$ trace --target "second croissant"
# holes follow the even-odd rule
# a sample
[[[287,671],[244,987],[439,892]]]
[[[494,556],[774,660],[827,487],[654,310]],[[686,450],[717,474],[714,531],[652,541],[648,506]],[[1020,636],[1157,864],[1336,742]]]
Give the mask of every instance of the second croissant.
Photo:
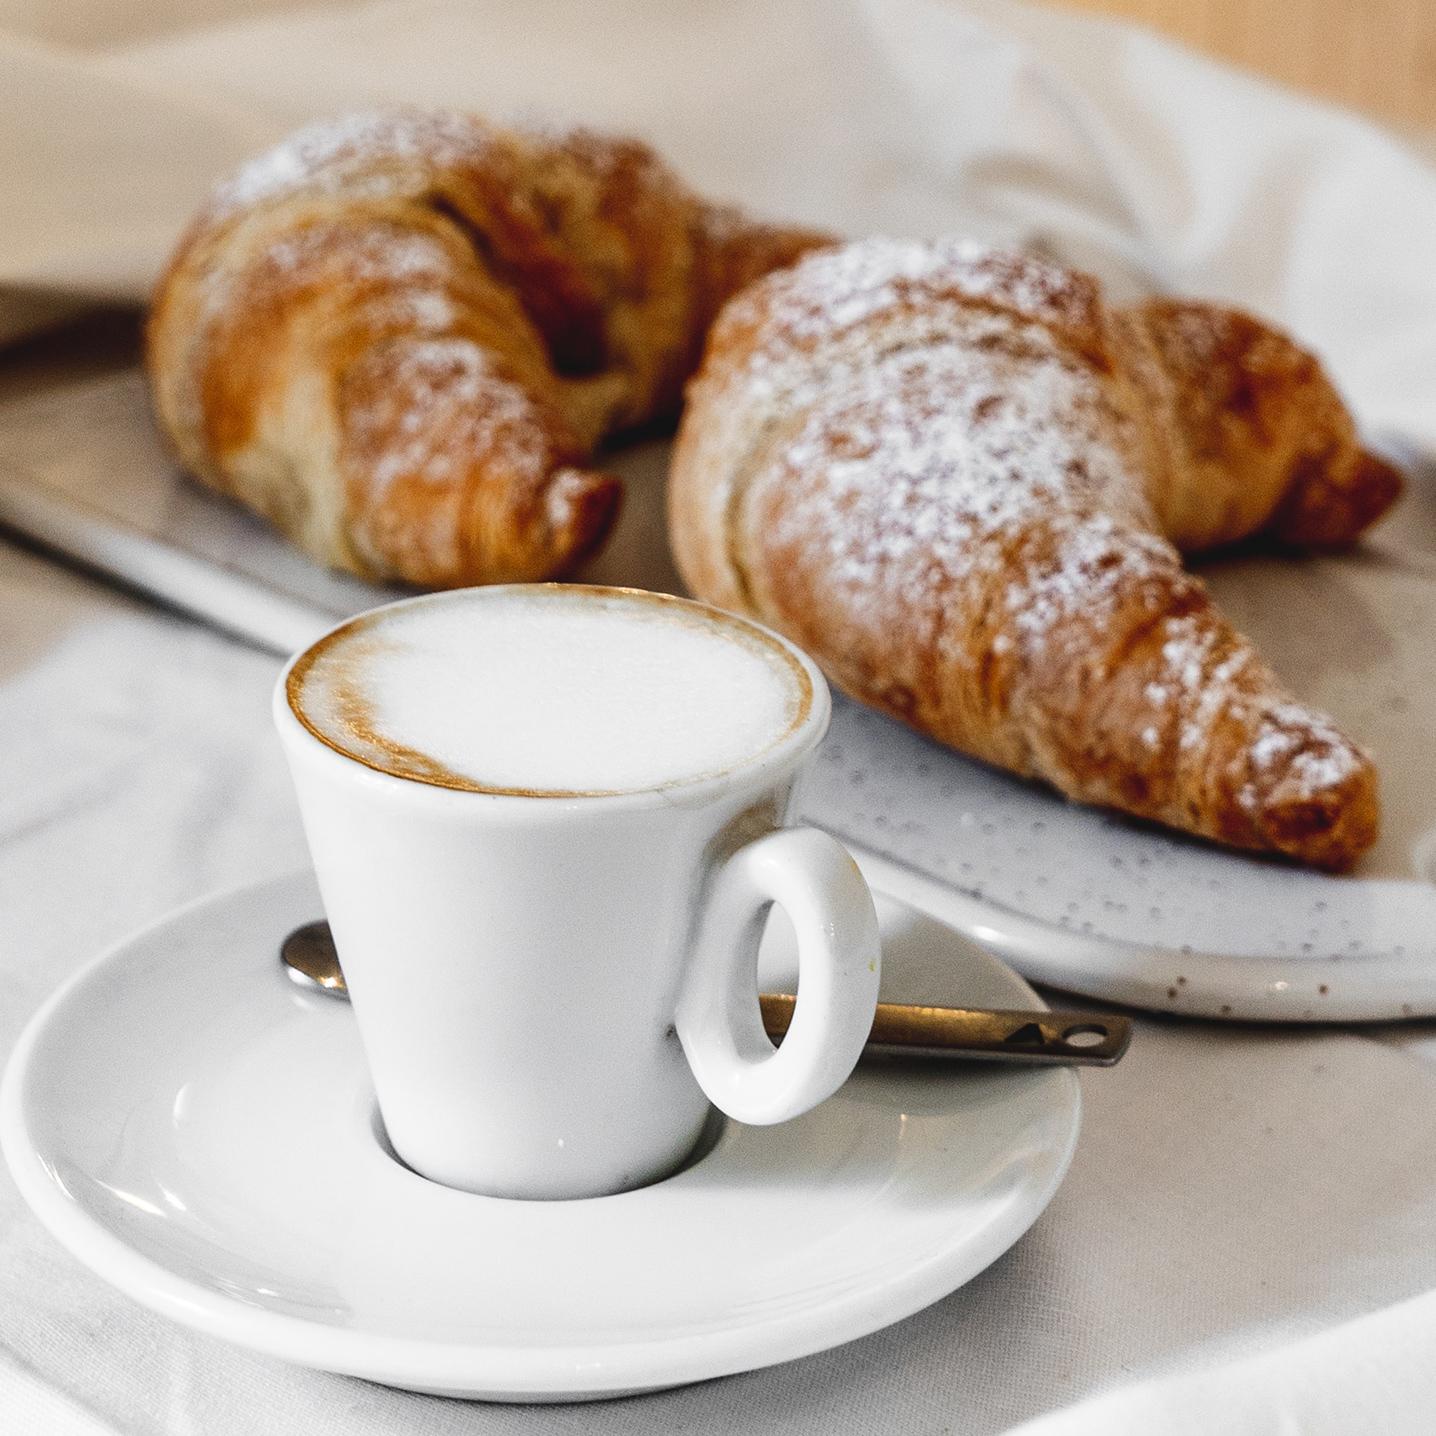
[[[1347,544],[1395,499],[1399,476],[1358,444],[1351,418],[1310,354],[1240,311],[1164,300],[1113,310],[1090,277],[1029,258],[961,246],[873,241],[815,255],[752,286],[719,317],[682,423],[671,483],[671,535],[683,577],[700,597],[765,621],[807,648],[844,690],[964,752],[1097,803],[1237,846],[1277,852],[1323,868],[1345,868],[1375,839],[1378,810],[1374,764],[1329,718],[1295,700],[1182,564],[1181,555],[1261,534],[1295,545]]]

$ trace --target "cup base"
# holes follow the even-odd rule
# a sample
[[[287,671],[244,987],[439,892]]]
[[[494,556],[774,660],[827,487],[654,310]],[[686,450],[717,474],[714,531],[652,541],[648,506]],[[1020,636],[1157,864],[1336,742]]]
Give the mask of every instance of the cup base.
[[[512,1190],[481,1187],[442,1181],[418,1170],[401,1156],[390,1139],[377,1100],[371,1104],[370,1127],[373,1138],[386,1157],[420,1180],[453,1190],[494,1200],[540,1202],[588,1201],[617,1196],[655,1186],[695,1167],[709,1156],[721,1140],[728,1121],[718,1109],[710,1106],[696,1140],[679,1161],[637,1181],[614,1187],[552,1195],[536,1195]]]

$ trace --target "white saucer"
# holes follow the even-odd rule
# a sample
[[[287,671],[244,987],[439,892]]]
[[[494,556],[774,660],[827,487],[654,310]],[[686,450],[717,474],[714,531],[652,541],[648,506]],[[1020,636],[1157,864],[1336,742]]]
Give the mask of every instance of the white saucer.
[[[582,1202],[514,1202],[466,1195],[426,1182],[392,1159],[383,1146],[348,1006],[295,987],[278,967],[278,940],[322,909],[307,874],[251,887],[189,907],[108,952],[49,1000],[21,1038],[0,1091],[0,1141],[20,1190],[56,1237],[103,1278],[172,1320],[288,1361],[422,1391],[508,1401],[577,1400],[665,1387],[790,1360],[856,1338],[919,1310],[972,1278],[1017,1240],[1047,1205],[1067,1169],[1079,1128],[1079,1086],[1071,1070],[870,1066],[813,1113],[775,1129],[720,1125],[712,1150],[671,1179],[640,1191]],[[1021,978],[940,925],[898,902],[881,898],[885,999],[1041,1007]],[[776,985],[792,970],[789,937],[776,923],[764,949],[764,981]]]

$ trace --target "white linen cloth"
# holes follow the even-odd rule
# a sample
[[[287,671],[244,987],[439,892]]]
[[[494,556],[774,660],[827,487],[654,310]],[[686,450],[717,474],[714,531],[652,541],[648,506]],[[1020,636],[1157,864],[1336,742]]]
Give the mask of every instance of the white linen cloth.
[[[1436,223],[1436,175],[1377,127],[1217,66],[1136,29],[990,0],[728,0],[724,5],[665,5],[653,0],[370,0],[84,47],[37,39],[33,32],[84,35],[78,13],[96,5],[98,34],[124,34],[123,0],[85,0],[56,20],[31,0],[0,0],[0,15],[31,16],[28,35],[0,30],[0,168],[7,202],[0,230],[0,294],[9,290],[11,331],[59,295],[143,299],[181,225],[217,174],[302,120],[377,103],[456,104],[499,116],[579,122],[634,131],[653,140],[696,185],[771,212],[858,233],[932,234],[957,230],[1034,243],[1098,270],[1121,292],[1159,288],[1246,304],[1287,325],[1322,352],[1370,426],[1436,440],[1436,271],[1427,258]],[[167,0],[160,14],[214,16],[225,0]]]
[[[1285,95],[1131,30],[993,2],[958,8],[931,0],[732,0],[724,5],[409,0],[222,20],[226,0],[176,0],[139,18],[122,4],[60,7],[0,0],[0,332],[19,333],[79,298],[141,299],[183,220],[216,174],[303,118],[402,99],[629,129],[648,136],[698,185],[769,211],[857,232],[971,232],[1034,243],[1099,269],[1122,294],[1157,287],[1233,299],[1273,315],[1320,348],[1370,426],[1436,444],[1436,279],[1425,256],[1436,227],[1436,175],[1389,137],[1350,117]],[[1436,1316],[1436,1028],[1382,1034],[1228,1028],[1148,1020],[1122,1067],[1085,1080],[1086,1128],[1073,1171],[1050,1211],[1015,1251],[963,1291],[897,1327],[825,1356],[699,1388],[602,1406],[534,1411],[435,1401],[281,1366],[169,1326],[103,1286],[58,1249],[0,1177],[0,1429],[145,1433],[794,1432],[996,1432],[1048,1412],[1043,1434],[1180,1430],[1349,1432],[1421,1429],[1429,1416]],[[0,1055],[42,997],[101,946],[200,892],[304,862],[302,839],[266,713],[274,663],[213,634],[146,609],[15,548],[0,550]]]
[[[1436,1402],[1436,1364],[1431,1361],[1432,1333],[1436,1328],[1436,1294],[1430,1293],[1299,1342],[1287,1349],[1213,1370],[1136,1386],[1023,1425],[1013,1436],[1107,1436],[1114,1431],[1156,1431],[1168,1436],[1261,1436],[1275,1432],[1400,1432],[1419,1429]]]

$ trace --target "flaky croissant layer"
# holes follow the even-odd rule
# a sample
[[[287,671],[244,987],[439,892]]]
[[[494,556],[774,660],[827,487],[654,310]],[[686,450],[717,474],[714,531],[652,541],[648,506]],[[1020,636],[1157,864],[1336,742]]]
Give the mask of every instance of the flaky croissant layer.
[[[682,575],[699,596],[766,621],[809,649],[843,689],[970,755],[1052,784],[1066,794],[1243,847],[1274,850],[1323,867],[1342,868],[1375,839],[1376,777],[1370,759],[1326,718],[1295,701],[1182,565],[1180,554],[1264,533],[1296,543],[1347,543],[1394,500],[1400,481],[1388,466],[1360,450],[1350,418],[1313,359],[1283,336],[1232,310],[1162,301],[1111,311],[1092,278],[1032,259],[953,244],[907,244],[876,240],[813,256],[745,291],[719,317],[681,425],[670,492],[670,532]]]
[[[642,144],[585,133],[548,134],[499,129],[467,114],[400,111],[347,117],[303,130],[221,186],[184,236],[157,290],[148,328],[147,364],[157,417],[182,460],[199,478],[257,510],[320,561],[367,576],[437,586],[545,578],[569,569],[604,539],[620,500],[617,480],[588,466],[604,436],[673,411],[718,306],[747,282],[822,241],[822,235],[765,227],[696,197]]]

